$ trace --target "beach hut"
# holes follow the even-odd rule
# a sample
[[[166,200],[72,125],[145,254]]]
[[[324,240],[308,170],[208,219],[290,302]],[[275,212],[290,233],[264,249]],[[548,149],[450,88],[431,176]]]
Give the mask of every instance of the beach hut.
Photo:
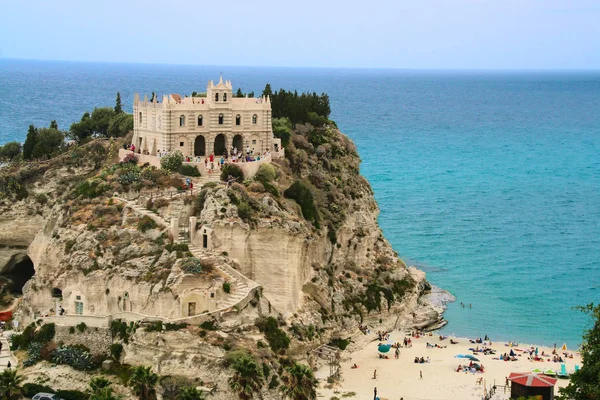
[[[554,386],[556,383],[557,379],[551,378],[546,376],[533,373],[511,373],[509,379],[511,382],[511,399],[515,399],[521,397],[532,397],[539,396],[540,399],[545,400],[554,400]]]

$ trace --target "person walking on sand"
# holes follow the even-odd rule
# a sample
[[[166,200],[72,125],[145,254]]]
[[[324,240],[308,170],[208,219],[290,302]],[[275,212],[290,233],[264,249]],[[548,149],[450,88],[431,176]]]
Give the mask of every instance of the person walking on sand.
[[[373,375],[373,379],[377,379],[377,371],[375,368]]]
[[[423,377],[422,370],[420,370],[420,378],[422,381]]]

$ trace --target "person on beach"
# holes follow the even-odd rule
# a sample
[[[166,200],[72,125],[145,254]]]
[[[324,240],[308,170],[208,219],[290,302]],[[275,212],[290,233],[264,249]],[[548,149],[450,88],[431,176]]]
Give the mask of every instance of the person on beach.
[[[371,379],[377,379],[377,370],[375,369],[373,374],[373,378]]]
[[[421,369],[420,371],[420,379],[422,380],[423,379],[423,375]]]

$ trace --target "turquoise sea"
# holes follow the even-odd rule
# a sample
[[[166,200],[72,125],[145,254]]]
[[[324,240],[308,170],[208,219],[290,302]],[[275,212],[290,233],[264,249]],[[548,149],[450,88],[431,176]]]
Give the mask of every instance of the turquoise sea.
[[[362,171],[372,185],[381,210],[380,223],[388,240],[404,259],[426,271],[432,283],[450,291],[458,299],[447,308],[448,333],[543,344],[566,343],[572,347],[579,343],[587,320],[571,307],[600,300],[600,72],[523,72],[363,70],[219,67],[0,60],[0,143],[24,139],[28,125],[46,126],[55,118],[63,129],[95,106],[114,106],[115,93],[119,90],[130,112],[134,92],[181,93],[204,90],[209,79],[218,79],[220,72],[242,90],[260,92],[267,81],[277,88],[327,92],[331,98],[333,119],[356,143],[363,161]],[[473,306],[462,309],[459,301]]]

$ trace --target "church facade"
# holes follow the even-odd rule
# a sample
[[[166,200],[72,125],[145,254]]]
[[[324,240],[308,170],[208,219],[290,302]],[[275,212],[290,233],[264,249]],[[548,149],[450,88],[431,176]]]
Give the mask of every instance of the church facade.
[[[177,94],[164,95],[160,103],[156,97],[149,101],[146,95],[142,101],[136,92],[134,99],[134,130],[133,143],[136,147],[136,152],[145,153],[155,156],[160,152],[181,151],[184,156],[204,156],[212,154],[220,155],[234,147],[245,152],[248,148],[255,154],[262,154],[268,151],[278,151],[277,144],[278,140],[273,140],[271,113],[271,105],[269,97],[251,98],[234,98],[231,82],[221,78],[217,84],[209,80],[206,93],[198,97],[182,97]]]

